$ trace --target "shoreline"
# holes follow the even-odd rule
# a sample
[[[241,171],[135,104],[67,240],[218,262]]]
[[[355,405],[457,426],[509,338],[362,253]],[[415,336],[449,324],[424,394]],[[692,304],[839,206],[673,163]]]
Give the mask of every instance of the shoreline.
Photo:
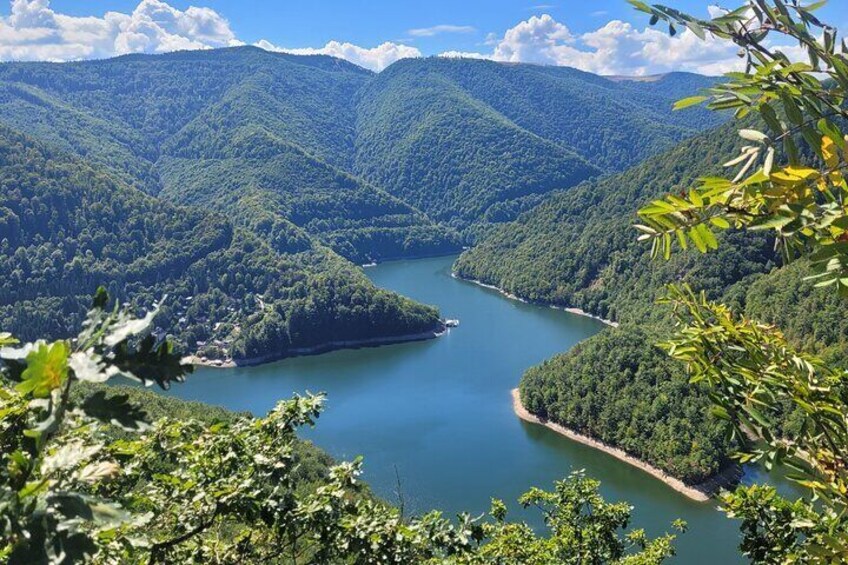
[[[465,278],[458,275],[452,271],[451,276],[456,279],[471,283],[481,287],[496,291],[507,298],[527,304],[546,307],[593,319],[599,321],[607,326],[615,328],[619,327],[619,323],[587,312],[579,308],[558,306],[550,303],[533,301],[528,300],[514,294],[508,292],[494,285],[488,284],[478,280]]]
[[[203,360],[194,355],[185,358],[191,365],[221,369],[260,365],[293,357],[316,355],[338,350],[366,348],[428,340],[440,337],[447,333],[447,328],[443,325],[441,330],[436,329],[418,333],[395,336],[378,337],[353,340],[340,340],[322,343],[315,346],[289,349],[283,352],[277,352],[251,358],[235,360],[231,359],[225,360]]]
[[[462,247],[451,251],[417,254],[383,257],[363,264],[353,261],[359,267],[364,269],[371,268],[387,263],[409,260],[429,259],[453,256],[458,256],[468,248],[466,247]]]
[[[739,466],[731,466],[705,481],[696,485],[688,485],[681,480],[629,454],[622,449],[611,446],[600,441],[534,415],[525,408],[521,402],[519,388],[511,390],[513,410],[520,419],[526,422],[543,426],[571,440],[593,448],[608,454],[658,479],[677,492],[697,502],[708,502],[721,488],[738,479],[740,472]]]

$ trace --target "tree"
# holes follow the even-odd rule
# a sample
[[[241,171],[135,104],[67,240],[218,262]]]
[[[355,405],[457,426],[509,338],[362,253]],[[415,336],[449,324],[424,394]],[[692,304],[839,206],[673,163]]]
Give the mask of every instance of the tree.
[[[653,254],[669,258],[674,247],[693,245],[702,252],[719,247],[713,230],[771,230],[787,261],[803,256],[813,265],[810,280],[848,296],[848,186],[844,177],[848,161],[848,136],[844,135],[848,86],[848,47],[833,28],[813,15],[822,2],[804,7],[799,0],[754,0],[710,20],[702,20],[667,7],[630,0],[636,8],[651,15],[651,23],[666,22],[672,35],[682,27],[704,39],[707,34],[737,44],[746,63],[746,72],[728,73],[726,82],[676,104],[679,109],[704,103],[713,110],[734,110],[737,118],[747,120],[738,135],[750,142],[726,167],[739,169],[732,177],[701,178],[689,191],[654,201],[639,211],[641,239],[652,241]],[[809,499],[790,502],[779,497],[771,487],[744,487],[723,498],[728,515],[742,519],[742,552],[756,562],[831,563],[848,561],[848,374],[791,347],[777,328],[736,316],[725,306],[711,302],[687,287],[672,286],[665,301],[673,305],[680,325],[676,336],[662,345],[671,356],[685,363],[693,381],[708,384],[716,415],[733,422],[736,438],[743,444],[739,460],[763,462],[766,466],[787,465],[794,471],[790,477],[811,491]],[[806,54],[808,61],[793,61],[777,46],[787,39],[796,42]],[[801,426],[791,431],[779,424],[789,408],[801,409]]]

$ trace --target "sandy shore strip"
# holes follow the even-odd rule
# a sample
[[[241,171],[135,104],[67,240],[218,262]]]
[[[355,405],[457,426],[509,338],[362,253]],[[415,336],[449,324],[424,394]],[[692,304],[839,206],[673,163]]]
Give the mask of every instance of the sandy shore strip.
[[[660,480],[676,491],[695,501],[702,502],[709,501],[711,496],[727,485],[735,483],[741,475],[741,470],[737,467],[731,467],[703,483],[696,485],[688,485],[664,471],[636,458],[623,450],[611,446],[587,436],[575,432],[563,426],[540,418],[528,411],[521,403],[519,389],[511,390],[514,412],[519,418],[527,422],[544,426],[572,440],[604,452],[647,473]]]
[[[188,356],[184,360],[192,365],[216,368],[230,368],[244,366],[254,366],[272,362],[292,357],[314,355],[342,349],[353,349],[367,347],[374,347],[433,339],[445,335],[447,328],[398,336],[379,337],[355,340],[332,341],[310,347],[289,349],[283,352],[270,354],[246,359],[233,360],[229,359],[224,360],[202,359],[196,356]]]
[[[596,320],[615,328],[619,327],[619,323],[591,314],[579,308],[563,307],[544,302],[535,302],[527,300],[514,294],[508,292],[494,285],[491,285],[475,279],[469,279],[458,276],[455,272],[450,275],[456,279],[472,283],[479,286],[496,291],[509,299],[518,301],[527,304],[532,304],[540,306],[545,306],[553,309],[562,310],[567,312]]]

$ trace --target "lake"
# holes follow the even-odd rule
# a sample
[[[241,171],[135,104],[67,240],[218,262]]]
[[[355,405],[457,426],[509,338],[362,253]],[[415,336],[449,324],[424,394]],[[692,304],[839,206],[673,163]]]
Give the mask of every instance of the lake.
[[[396,503],[400,489],[406,508],[418,512],[438,507],[450,515],[466,510],[476,515],[487,510],[492,496],[507,501],[511,516],[539,523],[537,516],[521,511],[515,499],[531,486],[551,487],[553,481],[581,468],[602,482],[602,491],[608,500],[625,500],[635,506],[633,524],[657,536],[668,530],[675,517],[687,520],[690,530],[677,539],[678,563],[707,564],[744,562],[737,553],[737,524],[718,511],[715,503],[695,503],[650,476],[607,455],[567,439],[547,429],[520,421],[512,411],[510,394],[525,369],[605,329],[601,322],[562,311],[509,300],[495,291],[450,277],[453,257],[390,262],[365,270],[377,285],[439,307],[444,317],[460,319],[461,326],[434,340],[289,359],[263,366],[228,369],[201,368],[183,385],[173,387],[171,394],[262,415],[280,399],[307,391],[328,393],[328,402],[316,428],[301,434],[340,459],[365,458],[365,478],[382,497]],[[750,470],[745,481],[761,479]]]

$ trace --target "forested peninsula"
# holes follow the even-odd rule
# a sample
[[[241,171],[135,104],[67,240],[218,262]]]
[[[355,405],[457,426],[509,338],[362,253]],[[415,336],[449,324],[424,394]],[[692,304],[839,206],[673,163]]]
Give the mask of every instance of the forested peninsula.
[[[572,307],[619,324],[556,357],[528,370],[520,381],[521,402],[533,415],[611,445],[693,486],[731,466],[729,455],[733,449],[724,422],[708,415],[709,398],[696,386],[691,386],[681,365],[669,361],[656,345],[671,334],[671,310],[656,303],[668,283],[686,282],[754,318],[780,325],[795,344],[843,365],[848,357],[845,307],[838,297],[804,279],[805,262],[783,266],[772,241],[766,234],[733,232],[724,233],[718,251],[703,255],[694,250],[675,255],[670,262],[654,261],[633,234],[634,210],[660,195],[684,189],[698,177],[717,173],[744,143],[729,124],[700,135],[621,174],[587,182],[554,197],[510,223],[505,224],[459,258],[454,267],[456,276],[489,284],[519,299],[566,308]],[[788,412],[783,425],[792,430],[797,418]]]

